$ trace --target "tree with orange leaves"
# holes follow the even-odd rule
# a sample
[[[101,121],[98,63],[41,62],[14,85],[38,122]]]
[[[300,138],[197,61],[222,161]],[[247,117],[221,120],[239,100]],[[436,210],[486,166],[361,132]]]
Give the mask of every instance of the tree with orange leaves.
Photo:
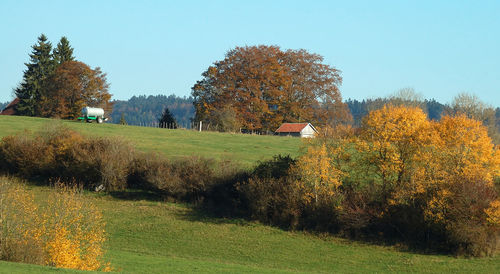
[[[103,108],[107,111],[110,111],[112,106],[110,102],[111,96],[108,91],[109,86],[106,79],[106,74],[102,72],[99,68],[92,69],[84,63],[77,61],[68,61],[59,65],[47,83],[47,93],[41,100],[42,115],[46,117],[56,117],[66,119],[74,119],[78,117],[82,108],[86,106],[99,107]]]
[[[275,130],[282,122],[303,122],[324,123],[330,120],[334,121],[342,115],[341,119],[348,119],[349,115],[346,105],[342,103],[341,97],[338,87],[341,83],[342,79],[338,70],[322,63],[323,59],[320,55],[308,53],[304,50],[291,50],[283,51],[277,46],[262,46],[237,47],[228,52],[224,60],[216,62],[202,74],[203,78],[193,86],[192,91],[196,113],[195,119],[211,123],[217,110],[225,108],[232,108],[240,125],[249,130]]]

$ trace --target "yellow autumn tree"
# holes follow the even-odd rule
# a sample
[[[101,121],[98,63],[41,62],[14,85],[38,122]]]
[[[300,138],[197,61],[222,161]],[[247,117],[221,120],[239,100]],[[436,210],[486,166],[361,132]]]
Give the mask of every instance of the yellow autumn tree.
[[[370,224],[376,224],[393,234],[398,232],[404,238],[413,237],[417,240],[423,240],[420,235],[432,235],[456,251],[461,250],[470,255],[479,256],[493,253],[500,244],[500,202],[494,183],[500,173],[500,151],[492,143],[487,130],[480,122],[461,115],[443,118],[440,122],[429,121],[425,113],[418,107],[395,106],[387,105],[380,109],[370,112],[364,120],[358,136],[331,134],[332,140],[325,134],[318,140],[313,142],[306,155],[299,159],[298,165],[303,174],[301,185],[310,200],[314,201],[322,193],[341,195],[344,200],[340,209],[341,222],[356,229]],[[326,174],[336,174],[330,181],[325,178]]]
[[[498,149],[494,147],[491,139],[488,135],[488,129],[479,121],[468,118],[464,115],[460,115],[455,117],[447,116],[443,117],[436,127],[438,133],[441,141],[438,145],[441,152],[440,162],[443,164],[443,169],[448,172],[447,176],[453,176],[471,179],[472,178],[483,180],[489,183],[493,183],[494,176],[499,176],[500,172],[500,155]]]
[[[297,183],[302,192],[307,203],[319,204],[319,202],[332,199],[334,195],[338,193],[338,189],[341,184],[341,177],[343,173],[333,165],[332,159],[329,155],[326,145],[323,144],[319,146],[309,146],[306,154],[299,158],[295,167],[295,171],[299,176]]]
[[[457,206],[466,205],[461,211],[460,215],[464,215],[474,207],[479,209],[474,215],[483,223],[487,222],[491,225],[500,226],[497,218],[500,214],[499,202],[494,191],[494,178],[500,175],[500,154],[498,149],[494,146],[486,128],[481,122],[468,118],[464,115],[444,117],[434,126],[439,137],[435,145],[439,153],[434,154],[433,162],[438,163],[440,170],[434,174],[433,180],[435,184],[429,194],[430,199],[425,210],[426,218],[434,222],[445,222],[457,216],[452,216]],[[469,201],[476,195],[480,195],[477,202],[473,204]],[[465,188],[468,192],[467,197],[462,196]]]
[[[432,124],[421,109],[416,107],[389,106],[370,112],[363,122],[360,137],[356,141],[357,150],[365,155],[363,159],[364,168],[372,170],[377,182],[381,184],[382,199],[386,202],[395,203],[395,199],[403,201],[408,199],[422,188],[418,185],[424,175],[423,169],[431,151],[434,135],[432,129]]]

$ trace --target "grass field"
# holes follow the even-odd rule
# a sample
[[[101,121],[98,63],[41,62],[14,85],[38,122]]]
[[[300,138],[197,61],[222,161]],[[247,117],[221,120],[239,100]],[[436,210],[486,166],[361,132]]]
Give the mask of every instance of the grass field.
[[[191,272],[214,273],[224,272],[237,273],[331,272],[354,273],[413,272],[436,273],[496,273],[500,267],[500,257],[473,259],[456,258],[444,255],[428,255],[402,251],[397,248],[352,242],[332,236],[314,235],[302,232],[291,232],[239,219],[223,219],[210,217],[184,204],[176,204],[155,200],[155,196],[142,193],[125,192],[110,195],[104,194],[86,193],[86,197],[102,209],[107,225],[108,240],[106,244],[107,258],[116,270],[127,273],[164,273]],[[268,136],[258,136],[212,133],[203,133],[180,130],[167,130],[106,124],[102,125],[68,122],[63,123],[83,133],[104,136],[119,135],[135,143],[139,149],[147,151],[160,151],[168,156],[175,157],[194,154],[210,157],[235,159],[246,166],[280,153],[298,155],[300,139]],[[0,116],[0,137],[20,132],[25,129],[36,130],[53,121],[47,119]],[[0,273],[16,273],[77,272],[46,267],[0,261]],[[51,189],[47,187],[31,186],[32,191],[42,200]]]
[[[151,200],[139,200],[118,198],[102,194],[87,194],[87,198],[93,201],[103,210],[107,225],[108,240],[107,245],[107,258],[116,270],[127,273],[196,272],[211,273],[226,272],[237,273],[246,272],[269,273],[302,272],[332,272],[355,273],[393,272],[472,273],[495,273],[500,267],[500,258],[462,259],[441,255],[424,255],[400,251],[394,248],[352,242],[334,237],[312,235],[300,232],[290,232],[238,219],[222,219],[209,217],[185,205]],[[0,262],[0,271],[5,273],[42,272],[56,271],[56,269],[15,263]],[[46,187],[33,187],[33,191],[40,197],[45,197],[47,191],[53,191]]]
[[[294,156],[298,155],[301,142],[300,138],[271,136],[262,136],[243,134],[235,134],[211,132],[200,132],[188,130],[172,130],[155,128],[131,126],[124,126],[113,124],[104,124],[86,123],[71,121],[57,121],[50,119],[26,117],[6,116],[0,116],[0,138],[9,135],[22,132],[25,130],[36,131],[51,123],[61,123],[84,134],[100,136],[120,136],[132,142],[137,149],[144,151],[156,151],[173,158],[194,155],[220,159],[232,159],[246,166],[250,166],[260,160],[270,159],[274,155],[280,154]]]

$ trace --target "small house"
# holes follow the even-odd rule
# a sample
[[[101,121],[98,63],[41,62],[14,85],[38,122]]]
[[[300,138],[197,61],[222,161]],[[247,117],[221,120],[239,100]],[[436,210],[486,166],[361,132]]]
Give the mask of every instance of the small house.
[[[19,98],[15,98],[13,101],[2,110],[0,111],[0,115],[16,115],[16,111],[15,108],[16,106],[19,102],[20,101]]]
[[[314,136],[317,132],[317,131],[312,124],[308,123],[283,123],[275,132],[275,134],[282,136],[292,136],[304,138],[314,138]]]

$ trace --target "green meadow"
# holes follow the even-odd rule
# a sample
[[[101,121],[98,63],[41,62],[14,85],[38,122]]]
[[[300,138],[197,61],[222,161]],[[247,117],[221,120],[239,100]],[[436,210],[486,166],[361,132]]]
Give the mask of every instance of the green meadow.
[[[12,134],[22,134],[26,131],[37,131],[52,124],[61,123],[83,134],[97,136],[119,136],[132,142],[137,149],[147,152],[153,151],[161,153],[169,157],[176,158],[193,155],[219,159],[231,159],[245,166],[250,166],[261,160],[266,160],[277,154],[297,156],[301,145],[300,138],[271,136],[263,136],[244,134],[233,134],[213,132],[202,132],[181,129],[175,130],[146,127],[126,126],[105,123],[101,124],[28,117],[0,116],[0,138]]]
[[[102,209],[106,220],[108,237],[106,259],[111,262],[116,271],[128,273],[184,273],[189,272],[212,273],[226,272],[235,273],[277,273],[306,272],[329,273],[333,272],[352,273],[417,272],[432,273],[495,273],[500,267],[500,258],[465,259],[442,255],[424,255],[400,250],[396,247],[371,245],[329,236],[287,231],[239,219],[224,219],[210,217],[184,204],[175,204],[149,199],[137,199],[136,195],[121,195],[117,198],[112,195],[88,193],[87,198]],[[0,262],[0,272],[9,273],[27,273],[60,272],[60,269],[7,262]],[[46,187],[31,187],[37,197],[44,197],[50,189]]]

